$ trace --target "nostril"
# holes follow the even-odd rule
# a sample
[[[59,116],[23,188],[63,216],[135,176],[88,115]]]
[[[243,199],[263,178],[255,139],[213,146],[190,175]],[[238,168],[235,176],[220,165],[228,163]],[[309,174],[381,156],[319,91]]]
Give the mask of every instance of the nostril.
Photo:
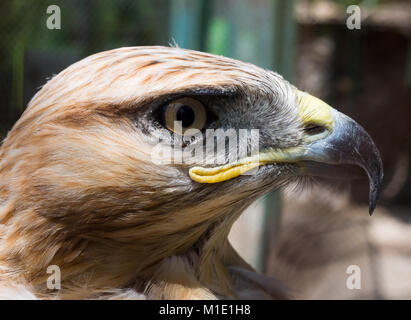
[[[308,124],[304,127],[304,131],[309,135],[313,136],[314,135],[320,134],[326,131],[328,129],[325,127],[317,124],[311,123],[309,124]]]

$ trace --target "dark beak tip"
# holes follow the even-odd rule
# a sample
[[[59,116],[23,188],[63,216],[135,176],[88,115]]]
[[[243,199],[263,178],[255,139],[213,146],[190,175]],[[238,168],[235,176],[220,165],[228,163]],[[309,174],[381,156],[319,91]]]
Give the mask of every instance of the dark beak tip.
[[[372,216],[374,211],[376,207],[376,203],[370,203],[369,208],[369,215]]]
[[[382,187],[383,177],[383,172],[381,158],[379,158],[379,163],[377,173],[371,178],[370,176],[370,186],[369,207],[369,214],[371,217],[376,207],[377,203],[379,199],[380,193]]]
[[[372,216],[377,204],[378,198],[378,196],[373,195],[371,199],[370,198],[369,209],[369,215]]]

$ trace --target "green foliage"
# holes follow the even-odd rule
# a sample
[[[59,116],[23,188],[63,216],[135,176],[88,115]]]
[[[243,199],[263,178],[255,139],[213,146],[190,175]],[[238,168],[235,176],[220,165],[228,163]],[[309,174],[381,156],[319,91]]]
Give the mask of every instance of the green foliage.
[[[209,29],[208,34],[208,51],[212,53],[222,55],[227,54],[228,49],[229,37],[229,25],[227,21],[221,18],[215,18],[211,20]]]

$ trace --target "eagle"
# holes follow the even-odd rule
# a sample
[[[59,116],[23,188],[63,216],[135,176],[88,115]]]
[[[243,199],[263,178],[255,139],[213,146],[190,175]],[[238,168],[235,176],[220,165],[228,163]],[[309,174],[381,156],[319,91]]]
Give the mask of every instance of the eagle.
[[[355,176],[365,171],[370,181],[370,214],[374,210],[382,183],[383,171],[379,153],[371,138],[359,124],[319,99],[295,87],[278,74],[251,64],[220,56],[174,47],[151,46],[121,48],[94,54],[70,66],[47,82],[32,99],[3,142],[0,151],[0,298],[65,299],[286,299],[289,294],[282,283],[254,271],[233,248],[227,239],[231,226],[245,209],[260,196],[289,183],[326,175],[337,177]],[[48,287],[49,266],[58,266],[61,286],[57,289]]]

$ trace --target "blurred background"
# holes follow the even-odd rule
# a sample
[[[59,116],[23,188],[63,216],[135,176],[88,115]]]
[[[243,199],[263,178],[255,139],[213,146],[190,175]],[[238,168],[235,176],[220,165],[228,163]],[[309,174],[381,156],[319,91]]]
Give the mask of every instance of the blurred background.
[[[1,0],[0,5],[0,135],[2,140],[23,111],[31,98],[46,81],[72,63],[93,53],[124,46],[161,45],[176,44],[180,47],[210,52],[247,61],[278,72],[298,87],[322,99],[359,122],[370,133],[380,150],[384,165],[385,179],[380,204],[371,219],[367,214],[368,189],[367,180],[354,182],[321,180],[304,190],[292,187],[265,196],[250,207],[236,223],[230,236],[231,240],[243,257],[260,271],[282,280],[288,287],[293,297],[301,299],[411,299],[411,177],[410,173],[411,139],[411,1],[369,0],[314,1],[302,0],[119,0],[69,0]],[[359,5],[361,10],[361,28],[351,30],[346,26],[348,5]],[[352,265],[359,266],[361,271],[361,289],[347,289],[347,268]],[[58,5],[61,15],[61,29],[48,30],[46,23],[50,16],[46,9],[51,5]]]

